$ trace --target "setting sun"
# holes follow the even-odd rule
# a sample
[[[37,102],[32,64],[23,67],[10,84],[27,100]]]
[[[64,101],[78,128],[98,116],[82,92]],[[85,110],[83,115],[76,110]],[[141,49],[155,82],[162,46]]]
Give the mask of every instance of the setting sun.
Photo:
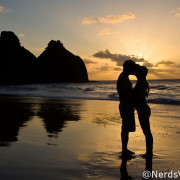
[[[139,54],[138,57],[141,58],[144,56],[141,54]]]
[[[141,67],[143,63],[141,62],[136,62],[137,65],[138,63]]]

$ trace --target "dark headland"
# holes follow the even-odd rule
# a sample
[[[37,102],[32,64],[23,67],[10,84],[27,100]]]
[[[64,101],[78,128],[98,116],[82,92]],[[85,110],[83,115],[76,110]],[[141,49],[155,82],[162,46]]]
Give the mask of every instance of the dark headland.
[[[88,82],[88,76],[86,67],[82,59],[78,56],[76,56],[67,50],[59,40],[56,41],[52,40],[49,42],[47,47],[37,59],[30,51],[21,46],[19,39],[13,32],[9,31],[2,31],[0,38],[0,84],[12,84],[42,83],[46,83],[69,82]]]

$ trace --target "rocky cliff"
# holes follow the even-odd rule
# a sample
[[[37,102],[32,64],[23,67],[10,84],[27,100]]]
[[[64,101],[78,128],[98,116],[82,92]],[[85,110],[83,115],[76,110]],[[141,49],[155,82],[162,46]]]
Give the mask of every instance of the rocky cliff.
[[[74,55],[70,52],[64,48],[63,44],[59,41],[50,41],[47,47],[41,55],[37,58],[30,52],[23,47],[21,45],[17,36],[12,32],[6,31],[2,31],[0,39],[0,83],[42,83],[65,82],[88,82],[88,76],[87,71],[85,65],[83,61],[80,57]]]
[[[35,56],[30,52],[20,45],[19,39],[17,37],[13,32],[7,32],[3,31],[2,33],[1,31],[0,44],[0,83],[30,83],[34,81],[35,77],[34,71],[33,70],[37,60]]]
[[[54,40],[50,41],[47,47],[43,53],[38,57],[38,65],[39,73],[38,78],[39,76],[39,81],[42,82],[45,80],[47,82],[53,82],[51,81],[58,82],[86,82],[88,81],[88,77],[86,68],[84,63],[80,57],[74,55],[70,52],[64,48],[63,44],[59,41],[55,41]]]

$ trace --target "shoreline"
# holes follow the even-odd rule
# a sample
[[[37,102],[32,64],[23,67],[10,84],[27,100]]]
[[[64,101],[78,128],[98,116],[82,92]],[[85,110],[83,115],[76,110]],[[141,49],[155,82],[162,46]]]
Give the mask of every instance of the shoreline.
[[[67,97],[51,97],[39,96],[23,95],[4,94],[0,94],[0,98],[8,98],[6,99],[14,98],[19,99],[17,98],[21,99],[19,98],[26,99],[43,99],[41,100],[45,99],[54,100],[52,99],[57,100],[72,100],[76,101],[77,99],[77,101],[79,100],[82,101],[80,100],[84,101],[82,100],[87,101],[85,100],[90,101],[104,101],[117,102],[119,103],[120,101],[119,100],[105,99],[98,99],[88,98],[90,99],[86,98],[75,98],[69,97],[71,98]],[[149,102],[147,99],[147,103],[153,105],[165,105],[170,106],[168,105],[172,106],[170,105],[175,106],[180,106],[180,104],[179,103],[175,104],[171,103],[167,103],[163,102],[165,103],[159,102],[157,100],[156,104],[155,102],[151,102],[151,99]]]
[[[97,81],[99,82],[83,83],[60,83],[36,84],[5,86],[1,86],[0,90],[0,94],[6,96],[16,96],[36,98],[52,98],[57,99],[61,98],[65,99],[94,100],[98,100],[119,101],[119,97],[116,88],[116,81],[101,81],[103,82]],[[179,80],[175,81],[172,80],[167,82],[165,81],[150,81],[151,90],[149,97],[146,101],[150,104],[161,104],[180,105],[179,93],[180,93],[178,88],[180,84]],[[133,82],[133,87],[135,84]]]

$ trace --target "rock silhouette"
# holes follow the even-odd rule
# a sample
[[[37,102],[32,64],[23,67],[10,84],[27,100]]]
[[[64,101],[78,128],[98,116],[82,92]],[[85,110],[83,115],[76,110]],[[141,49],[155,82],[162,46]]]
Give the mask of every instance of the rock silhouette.
[[[49,138],[57,138],[60,133],[66,127],[66,123],[70,121],[76,121],[80,120],[80,113],[81,103],[74,101],[74,104],[72,100],[70,104],[68,100],[62,100],[57,101],[54,99],[44,99],[44,100],[36,98],[19,98],[11,96],[9,99],[8,96],[0,96],[0,146],[10,146],[12,142],[19,141],[19,131],[23,128],[25,128],[28,122],[33,119],[33,117],[41,119],[44,127],[46,131]],[[48,145],[56,145],[54,144],[48,143]]]
[[[35,75],[33,70],[35,66],[36,62],[36,57],[31,53],[23,47],[20,44],[18,37],[12,32],[7,32],[3,31],[2,33],[1,31],[0,44],[0,83],[31,83],[35,80]]]
[[[45,82],[53,82],[51,81],[58,82],[86,82],[88,81],[88,77],[86,68],[84,63],[80,57],[74,55],[70,52],[64,48],[63,44],[59,41],[57,41],[51,40],[48,45],[48,46],[45,50],[38,58],[38,63],[39,81],[42,82],[45,80]]]
[[[87,70],[83,61],[80,57],[74,55],[70,52],[64,48],[63,44],[59,41],[53,41],[55,40],[50,41],[47,47],[41,55],[37,59],[33,54],[23,47],[22,47],[18,38],[13,32],[9,31],[2,31],[0,39],[0,84],[17,83],[42,83],[65,82],[89,82],[88,77]]]
[[[20,128],[24,127],[26,122],[27,122],[31,119],[29,118],[34,115],[33,111],[32,110],[32,105],[27,103],[20,103],[19,99],[14,98],[8,99],[5,97],[0,97],[0,146],[10,146],[12,141],[13,142],[18,141],[18,137]]]
[[[80,120],[79,112],[80,104],[69,104],[66,100],[62,100],[59,102],[51,102],[48,100],[41,104],[39,111],[37,114],[39,117],[43,119],[44,125],[49,137],[58,137],[58,135],[63,129],[66,125],[66,122],[69,121],[76,121]]]

